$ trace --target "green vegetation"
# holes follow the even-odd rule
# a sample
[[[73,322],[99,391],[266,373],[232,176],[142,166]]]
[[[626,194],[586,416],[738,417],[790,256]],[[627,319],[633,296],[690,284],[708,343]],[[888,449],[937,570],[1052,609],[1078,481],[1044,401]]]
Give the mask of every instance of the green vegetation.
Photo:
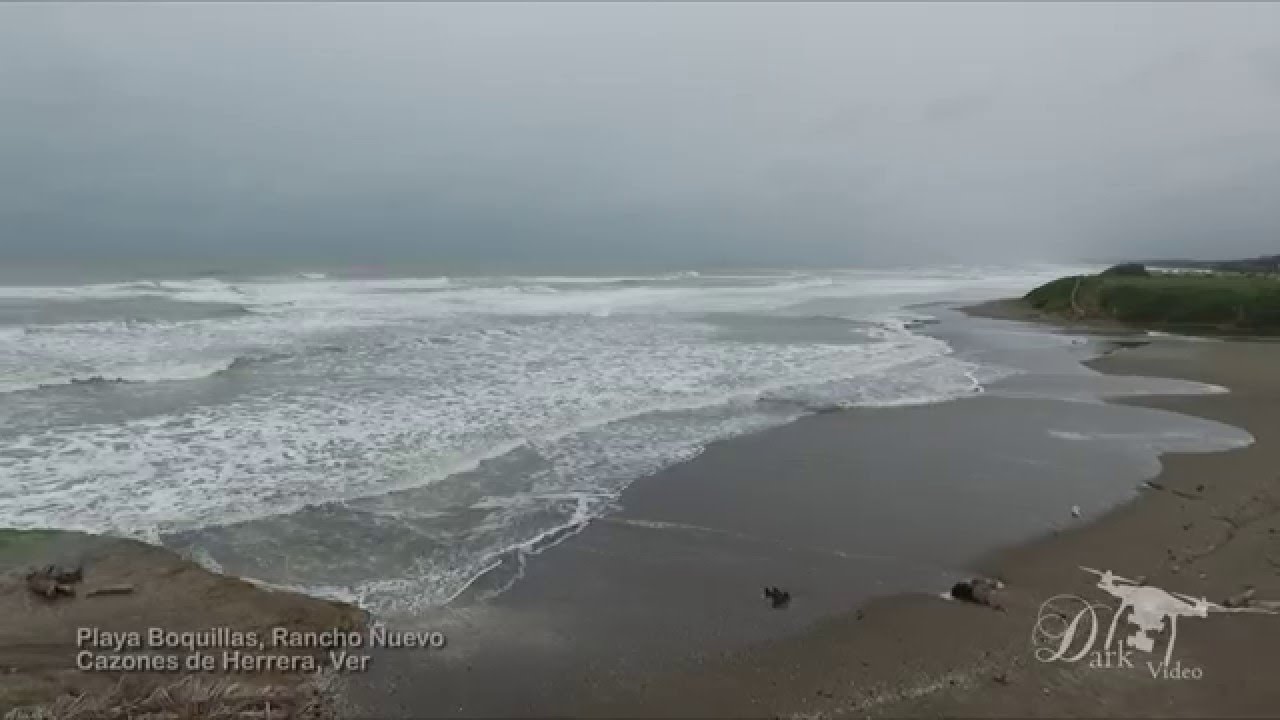
[[[1265,274],[1215,273],[1193,274],[1150,272],[1140,266],[1124,265],[1097,275],[1060,278],[1028,293],[1024,298],[1032,307],[1045,313],[1086,321],[1105,321],[1177,331],[1252,334],[1280,334],[1280,277]]]

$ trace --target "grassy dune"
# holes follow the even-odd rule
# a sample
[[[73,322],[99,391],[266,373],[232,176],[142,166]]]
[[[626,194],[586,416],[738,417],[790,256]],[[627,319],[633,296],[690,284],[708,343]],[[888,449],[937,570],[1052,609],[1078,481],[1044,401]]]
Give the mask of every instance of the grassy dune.
[[[1235,334],[1280,334],[1280,276],[1231,273],[1188,274],[1161,273],[1128,274],[1107,272],[1097,275],[1064,277],[1037,288],[1023,299],[1039,312],[1081,320],[1111,321],[1131,325],[1178,331]]]

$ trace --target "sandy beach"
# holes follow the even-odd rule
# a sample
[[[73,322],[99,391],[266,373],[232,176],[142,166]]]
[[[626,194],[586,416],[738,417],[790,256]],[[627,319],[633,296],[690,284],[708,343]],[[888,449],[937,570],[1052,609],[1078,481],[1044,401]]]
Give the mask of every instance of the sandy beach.
[[[222,709],[256,712],[273,706],[277,713],[293,712],[299,717],[323,717],[340,707],[340,679],[330,672],[320,677],[296,668],[306,662],[284,661],[276,669],[247,664],[261,658],[285,659],[303,656],[323,668],[325,652],[320,648],[256,649],[240,640],[250,632],[266,640],[276,628],[299,633],[316,633],[336,629],[363,631],[368,617],[353,606],[252,584],[238,578],[213,573],[165,549],[131,540],[63,531],[4,531],[0,534],[0,668],[0,710],[8,717],[116,717],[131,710],[134,714],[195,711],[201,699],[229,697]],[[67,585],[74,595],[45,598],[30,592],[25,574],[50,565],[78,570],[79,579]],[[210,671],[188,672],[186,662],[193,654],[211,657]],[[224,662],[225,654],[236,656],[231,663]]]
[[[1133,376],[1175,378],[1224,386],[1230,394],[1139,397],[1102,404],[1019,397],[980,397],[934,406],[856,410],[815,415],[783,428],[715,444],[696,459],[638,482],[623,495],[621,511],[527,563],[519,582],[492,600],[458,603],[417,621],[449,633],[452,651],[426,663],[404,656],[384,658],[353,690],[366,715],[787,716],[1038,716],[1264,715],[1273,713],[1278,692],[1257,680],[1276,668],[1269,649],[1280,637],[1280,618],[1259,614],[1213,615],[1179,625],[1177,658],[1202,670],[1200,680],[1154,679],[1140,662],[1135,671],[1036,661],[1031,637],[1042,602],[1061,593],[1107,601],[1080,566],[1097,568],[1218,603],[1251,585],[1260,599],[1280,599],[1274,466],[1280,454],[1274,408],[1280,385],[1270,370],[1280,357],[1278,344],[1155,339],[1110,342],[1090,367],[1118,380]],[[1244,429],[1257,441],[1237,450],[1140,456],[1044,440],[1054,427],[1135,427],[1198,418]],[[937,593],[976,573],[1004,580],[1003,611],[942,599]],[[764,584],[784,585],[796,595],[788,609],[772,611],[759,595]],[[1201,429],[1171,426],[1170,435],[1194,435]],[[1070,517],[1072,504],[1084,505],[1084,519]]]
[[[1221,453],[1164,455],[1157,486],[1088,525],[1056,531],[1035,541],[991,554],[974,567],[1007,583],[1006,613],[917,594],[881,598],[854,612],[828,620],[798,636],[758,647],[628,699],[638,704],[620,712],[687,714],[684,708],[706,716],[1080,716],[1273,716],[1280,691],[1263,680],[1278,669],[1273,649],[1280,640],[1280,617],[1241,614],[1183,623],[1177,649],[1186,664],[1204,668],[1203,680],[1153,679],[1144,668],[1116,671],[1035,661],[1030,637],[1041,602],[1061,592],[1090,596],[1093,578],[1077,568],[1102,566],[1124,575],[1219,602],[1247,587],[1256,587],[1259,598],[1280,599],[1280,543],[1275,469],[1280,456],[1275,407],[1279,385],[1272,370],[1280,359],[1280,345],[1243,342],[1168,342],[1121,350],[1090,363],[1097,370],[1115,374],[1178,377],[1224,385],[1232,394],[1203,397],[1154,397],[1124,402],[1219,420],[1250,430],[1258,441],[1247,448]]]

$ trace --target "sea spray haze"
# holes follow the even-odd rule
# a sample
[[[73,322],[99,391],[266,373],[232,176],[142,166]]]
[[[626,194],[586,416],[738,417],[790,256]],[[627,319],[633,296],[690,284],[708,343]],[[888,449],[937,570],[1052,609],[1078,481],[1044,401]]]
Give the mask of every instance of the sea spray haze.
[[[1252,3],[188,3],[176,10],[161,3],[2,3],[0,7],[0,276],[16,261],[157,268],[185,261],[223,271],[254,263],[255,272],[304,263],[432,262],[436,273],[653,271],[701,266],[866,266],[875,264],[1249,256],[1276,252],[1280,179],[1280,4]]]
[[[983,382],[1009,371],[953,358],[945,341],[912,332],[912,321],[926,317],[918,302],[985,298],[1021,291],[1072,269],[949,268],[914,270],[590,277],[330,277],[320,274],[0,287],[0,469],[10,482],[0,489],[0,524],[18,527],[62,527],[135,536],[181,548],[211,565],[264,580],[358,600],[379,610],[445,602],[485,569],[544,547],[605,512],[629,481],[697,453],[711,440],[774,426],[821,407],[939,402],[979,391]]]

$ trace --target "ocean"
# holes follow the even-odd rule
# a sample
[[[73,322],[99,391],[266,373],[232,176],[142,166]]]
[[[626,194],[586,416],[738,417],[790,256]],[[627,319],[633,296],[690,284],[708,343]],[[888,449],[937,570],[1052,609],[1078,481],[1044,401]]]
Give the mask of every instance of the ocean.
[[[616,508],[618,495],[634,480],[696,455],[711,442],[788,423],[804,415],[833,408],[938,403],[983,392],[985,386],[1020,370],[956,354],[946,339],[928,335],[929,304],[969,302],[1016,294],[1079,268],[1036,266],[589,276],[397,277],[311,272],[0,286],[0,526],[65,528],[132,537],[174,548],[210,567],[270,584],[358,602],[375,612],[392,613],[442,605],[494,568],[511,569]]]

